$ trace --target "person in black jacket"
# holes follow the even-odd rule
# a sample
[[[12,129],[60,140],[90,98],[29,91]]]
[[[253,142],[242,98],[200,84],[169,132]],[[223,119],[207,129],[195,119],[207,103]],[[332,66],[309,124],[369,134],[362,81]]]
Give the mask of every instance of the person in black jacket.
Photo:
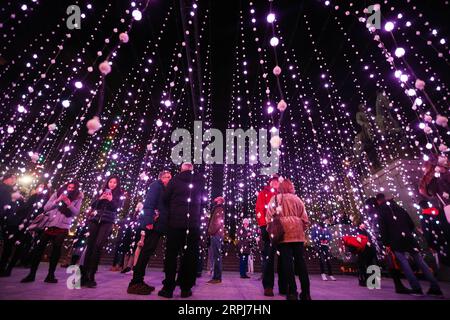
[[[96,288],[95,276],[98,266],[102,249],[106,243],[108,238],[111,233],[114,221],[115,221],[117,213],[120,209],[123,203],[123,198],[120,186],[120,180],[118,176],[110,176],[106,182],[101,193],[95,199],[91,205],[93,210],[93,214],[89,220],[88,227],[89,235],[87,240],[87,244],[84,261],[82,274],[81,285],[91,288]]]
[[[22,258],[31,242],[31,235],[27,234],[26,227],[38,213],[43,211],[43,207],[50,197],[50,193],[44,184],[39,184],[36,188],[32,190],[30,195],[27,200],[19,204],[17,210],[13,210],[6,218],[5,223],[5,230],[8,235],[4,240],[4,245],[1,259],[0,260],[0,277],[9,277],[12,270],[20,258]],[[12,257],[13,248],[15,248],[14,253]],[[11,260],[9,261],[10,256]]]
[[[9,212],[12,201],[13,203],[12,195],[14,192],[14,187],[16,183],[17,178],[16,178],[15,174],[11,173],[4,174],[0,183],[0,228],[3,229],[7,212]]]
[[[431,284],[428,294],[433,295],[441,296],[442,292],[438,283],[427,265],[420,254],[418,246],[413,234],[415,227],[414,223],[407,212],[392,200],[387,201],[384,194],[378,194],[376,197],[380,217],[379,221],[380,227],[380,235],[383,242],[387,249],[393,251],[400,264],[402,269],[412,288],[413,294],[422,295],[422,288],[409,263],[406,255],[407,253],[412,256],[416,264],[422,271],[425,277]]]
[[[145,200],[143,210],[143,214],[140,219],[140,229],[145,232],[144,244],[142,248],[134,268],[133,278],[130,283],[127,290],[128,294],[134,294],[147,295],[156,289],[154,287],[148,285],[144,282],[145,270],[150,258],[156,250],[160,237],[165,233],[167,226],[167,207],[164,201],[163,197],[166,187],[171,179],[172,177],[170,172],[164,170],[159,173],[158,180],[152,183],[149,187]]]
[[[169,183],[164,197],[165,201],[168,206],[168,224],[166,248],[164,265],[165,277],[162,290],[157,295],[171,299],[176,285],[177,257],[181,250],[181,263],[178,275],[178,280],[181,290],[181,297],[185,298],[192,295],[191,287],[195,284],[196,276],[196,269],[199,252],[200,231],[204,183],[202,176],[193,172],[193,165],[190,163],[183,163],[181,167],[181,172],[172,179]]]
[[[412,290],[404,286],[401,280],[401,272],[399,269],[394,256],[388,252],[386,256],[387,264],[387,268],[389,273],[393,280],[396,293],[401,294],[408,294],[412,293]],[[373,223],[369,224],[371,229],[374,233],[379,235],[379,218],[380,214],[377,208],[377,202],[375,197],[370,197],[365,201],[364,212],[369,219],[367,220]],[[379,236],[375,238],[377,247],[379,248],[380,241],[382,241]],[[375,250],[374,254],[376,257],[376,249]]]

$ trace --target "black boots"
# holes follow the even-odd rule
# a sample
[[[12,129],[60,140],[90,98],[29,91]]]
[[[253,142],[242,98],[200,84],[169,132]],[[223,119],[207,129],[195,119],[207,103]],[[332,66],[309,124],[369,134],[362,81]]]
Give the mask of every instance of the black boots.
[[[58,281],[55,277],[54,273],[49,273],[45,279],[44,282],[49,283],[57,283]]]

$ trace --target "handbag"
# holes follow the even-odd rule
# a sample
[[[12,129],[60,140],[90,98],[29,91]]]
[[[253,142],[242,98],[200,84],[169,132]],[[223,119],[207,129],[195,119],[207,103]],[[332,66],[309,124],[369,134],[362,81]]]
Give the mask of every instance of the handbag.
[[[283,241],[285,232],[280,217],[278,213],[277,213],[273,215],[272,220],[267,226],[267,232],[268,232],[271,239],[272,243],[277,244]],[[277,208],[278,206],[277,196],[275,194],[275,202]]]
[[[438,198],[442,203],[446,219],[449,224],[450,222],[450,204],[448,205],[446,205],[446,204],[442,198],[440,197],[438,193],[436,193],[436,195]]]
[[[49,217],[45,212],[40,214],[35,218],[34,218],[30,225],[28,226],[27,230],[30,231],[40,231],[44,229],[45,229],[49,219]]]

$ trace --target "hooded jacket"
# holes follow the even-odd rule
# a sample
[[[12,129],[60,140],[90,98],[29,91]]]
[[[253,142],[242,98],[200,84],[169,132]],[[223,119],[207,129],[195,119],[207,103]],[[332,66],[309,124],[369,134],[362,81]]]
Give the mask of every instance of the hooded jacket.
[[[152,183],[151,183],[147,192],[146,197],[144,202],[143,213],[140,217],[140,226],[143,230],[148,224],[153,224],[154,226],[153,230],[163,233],[166,231],[167,227],[168,210],[163,198],[165,190],[165,188],[161,180],[158,180]],[[155,222],[156,210],[159,212],[159,217]]]
[[[164,201],[168,208],[168,227],[173,228],[181,229],[194,228],[199,229],[201,224],[201,216],[203,200],[204,182],[202,176],[191,171],[183,171],[172,178],[168,184],[164,197]]]

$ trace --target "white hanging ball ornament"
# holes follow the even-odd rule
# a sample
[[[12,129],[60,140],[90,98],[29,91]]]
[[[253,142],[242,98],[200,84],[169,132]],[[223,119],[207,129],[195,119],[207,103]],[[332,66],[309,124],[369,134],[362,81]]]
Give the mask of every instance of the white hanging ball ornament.
[[[106,75],[110,73],[111,71],[111,65],[110,67],[108,60],[107,62],[106,60],[101,63],[100,62],[99,68],[100,72],[104,75]]]
[[[145,172],[142,172],[139,176],[140,179],[145,181],[149,179],[149,178]]]
[[[136,9],[132,11],[132,15],[133,17],[136,21],[140,21],[142,18],[142,13],[138,10]]]
[[[163,123],[159,118],[156,122],[156,124],[159,128],[160,127],[164,124]]]
[[[424,81],[420,79],[416,79],[415,86],[416,89],[420,90],[424,90],[425,86],[425,82]]]
[[[49,124],[48,126],[48,130],[51,132],[55,130],[56,128],[56,124],[52,123],[54,124]]]
[[[101,124],[98,116],[95,116],[87,122],[86,126],[88,130],[88,134],[92,135],[96,132],[101,128]]]
[[[395,52],[395,56],[399,58],[403,57],[405,54],[405,49],[400,47],[396,49]]]
[[[277,108],[280,112],[284,112],[286,110],[287,106],[286,102],[283,99],[279,101],[277,105]]]
[[[267,16],[267,22],[269,23],[273,23],[275,20],[275,14],[273,13],[269,13]]]
[[[389,21],[389,22],[386,23],[384,27],[386,31],[391,32],[394,28],[394,23]]]
[[[270,45],[274,47],[278,45],[279,43],[279,39],[276,37],[272,37],[270,40]]]
[[[129,41],[129,37],[127,33],[123,32],[124,33],[120,33],[119,36],[119,40],[123,43],[127,43]]]
[[[279,66],[275,66],[273,70],[273,74],[276,76],[279,76],[281,73],[281,68]]]
[[[93,72],[93,68],[94,67],[90,66],[87,68],[88,72]]]
[[[436,124],[443,127],[447,127],[448,125],[448,118],[444,116],[440,115],[437,115],[436,120]]]
[[[281,146],[281,143],[282,139],[277,135],[272,137],[271,136],[270,143],[272,148],[277,149]]]

